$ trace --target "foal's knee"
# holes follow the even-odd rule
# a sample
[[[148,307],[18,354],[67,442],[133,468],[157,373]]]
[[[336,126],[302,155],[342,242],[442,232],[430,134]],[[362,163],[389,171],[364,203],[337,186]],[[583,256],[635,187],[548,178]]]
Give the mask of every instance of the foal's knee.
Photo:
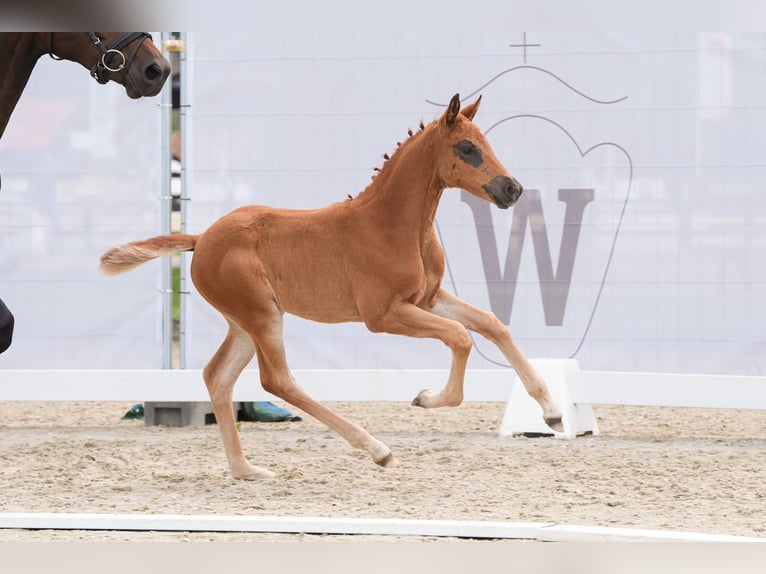
[[[455,331],[454,335],[448,343],[449,347],[456,353],[463,355],[468,355],[472,349],[473,343],[471,337],[465,329],[462,328]]]
[[[4,304],[0,300],[0,353],[1,353],[8,349],[12,342],[12,338],[14,327],[14,317]]]

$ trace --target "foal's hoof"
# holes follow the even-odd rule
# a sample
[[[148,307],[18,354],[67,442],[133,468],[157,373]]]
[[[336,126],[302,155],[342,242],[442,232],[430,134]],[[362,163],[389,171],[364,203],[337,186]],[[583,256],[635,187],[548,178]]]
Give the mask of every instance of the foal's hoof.
[[[242,480],[256,480],[267,479],[275,477],[277,475],[275,473],[269,470],[257,467],[252,467],[245,472],[239,473],[233,473],[234,478]]]
[[[424,408],[428,408],[432,406],[433,398],[435,394],[432,390],[428,389],[424,389],[412,400],[411,405],[416,406]]]
[[[392,468],[398,466],[398,461],[391,452],[387,455],[379,460],[375,461],[375,463],[382,467],[387,468]]]
[[[544,419],[545,423],[553,430],[559,432],[564,432],[563,422],[562,424],[562,419],[559,415],[559,417],[555,417],[549,418]]]

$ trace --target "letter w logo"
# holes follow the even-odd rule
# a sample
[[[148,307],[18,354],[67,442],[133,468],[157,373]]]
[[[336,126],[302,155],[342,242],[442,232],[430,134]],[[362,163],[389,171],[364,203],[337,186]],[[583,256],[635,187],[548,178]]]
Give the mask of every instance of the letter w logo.
[[[557,267],[554,275],[551,253],[539,189],[525,189],[524,194],[514,208],[505,267],[501,276],[499,256],[489,204],[465,192],[461,192],[461,200],[469,205],[473,213],[492,310],[504,324],[509,324],[510,320],[528,221],[532,239],[546,325],[562,326],[570,288],[574,263],[585,209],[594,199],[594,189],[559,189],[558,200],[566,203],[565,216]]]

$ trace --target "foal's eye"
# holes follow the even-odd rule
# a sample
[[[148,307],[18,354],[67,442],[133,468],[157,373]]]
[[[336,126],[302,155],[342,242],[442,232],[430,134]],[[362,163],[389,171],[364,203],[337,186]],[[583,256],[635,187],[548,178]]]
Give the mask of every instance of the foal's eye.
[[[475,168],[480,166],[483,162],[481,149],[468,140],[462,140],[454,144],[453,151],[456,156],[464,162]]]

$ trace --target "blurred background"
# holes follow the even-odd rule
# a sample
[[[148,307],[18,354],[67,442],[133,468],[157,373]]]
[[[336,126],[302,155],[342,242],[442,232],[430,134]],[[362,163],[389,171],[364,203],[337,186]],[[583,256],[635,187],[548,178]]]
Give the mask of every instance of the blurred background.
[[[688,33],[640,33],[440,32],[439,28],[378,32],[355,29],[323,35],[321,21],[289,29],[278,24],[251,34],[173,33],[173,82],[166,83],[168,109],[156,98],[131,102],[118,85],[98,86],[78,64],[41,59],[0,143],[0,296],[17,317],[14,345],[0,357],[0,368],[154,368],[164,365],[168,336],[176,339],[176,365],[200,369],[225,336],[225,321],[184,281],[190,257],[176,259],[175,306],[163,292],[162,263],[150,263],[124,276],[105,278],[98,275],[98,256],[109,247],[160,233],[167,226],[196,234],[236,206],[255,203],[309,209],[354,196],[368,185],[374,170],[417,123],[438,117],[454,92],[468,102],[484,97],[475,123],[485,131],[498,156],[527,189],[518,206],[505,212],[455,189],[445,191],[436,221],[449,266],[443,286],[472,303],[495,312],[505,322],[525,353],[532,358],[575,357],[584,369],[763,375],[766,364],[763,327],[766,304],[766,204],[762,191],[766,173],[766,34]],[[289,317],[284,330],[292,368],[448,368],[450,355],[440,342],[368,333],[362,324],[321,325]],[[468,367],[478,369],[505,366],[501,355],[479,336]],[[162,313],[174,313],[177,328],[170,334],[163,328]],[[177,197],[168,223],[168,185]]]

